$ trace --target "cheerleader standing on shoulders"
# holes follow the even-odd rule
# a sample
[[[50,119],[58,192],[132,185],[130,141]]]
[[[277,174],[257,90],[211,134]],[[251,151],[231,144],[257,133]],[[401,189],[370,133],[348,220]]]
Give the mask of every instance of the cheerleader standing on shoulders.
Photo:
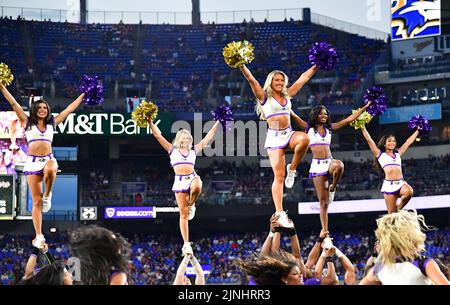
[[[174,183],[172,189],[175,195],[180,215],[179,224],[181,233],[184,243],[182,250],[182,255],[193,255],[193,251],[189,239],[189,230],[188,221],[194,219],[196,208],[195,203],[202,191],[202,180],[196,173],[194,169],[196,157],[202,150],[212,139],[219,125],[219,121],[216,121],[212,128],[200,142],[193,147],[193,138],[190,132],[186,129],[182,129],[178,131],[172,144],[163,137],[158,127],[149,119],[148,121],[153,135],[161,145],[169,154],[170,162],[175,174]]]
[[[342,176],[344,170],[344,166],[343,162],[332,157],[330,148],[332,132],[333,132],[349,124],[360,116],[370,105],[368,102],[364,107],[341,121],[335,123],[331,123],[330,113],[326,107],[322,105],[314,107],[311,111],[309,119],[307,123],[292,111],[291,114],[299,127],[304,128],[310,140],[309,147],[313,155],[309,175],[313,180],[320,206],[320,219],[323,231],[328,231],[328,212],[327,214],[328,205],[333,202],[337,185]],[[328,186],[328,177],[332,176],[332,183]]]
[[[23,169],[25,175],[27,175],[27,182],[31,193],[33,205],[32,210],[32,218],[36,236],[32,243],[36,247],[41,249],[46,239],[42,233],[42,212],[45,213],[49,211],[51,207],[52,188],[56,179],[56,175],[58,168],[58,164],[52,153],[52,146],[53,136],[56,126],[65,120],[69,114],[76,110],[83,100],[85,93],[83,93],[65,109],[56,116],[53,117],[49,104],[44,100],[33,101],[30,106],[29,118],[21,107],[17,102],[4,85],[0,81],[0,90],[11,105],[21,123],[25,125],[25,135],[28,146],[28,156]],[[46,189],[42,192],[42,183],[43,181]]]
[[[415,141],[419,134],[419,129],[416,130],[406,141],[401,147],[397,149],[397,142],[395,136],[391,134],[384,135],[376,145],[364,125],[361,128],[364,137],[366,140],[373,154],[377,159],[377,168],[386,175],[380,192],[383,193],[387,208],[388,213],[396,212],[402,209],[410,200],[413,194],[413,188],[404,180],[401,165],[401,157]],[[398,205],[396,201],[400,198]]]
[[[274,180],[272,186],[272,196],[275,206],[276,214],[280,215],[279,222],[283,227],[293,228],[293,223],[289,221],[287,214],[283,210],[283,182],[287,188],[292,188],[295,180],[296,173],[296,169],[307,152],[309,140],[305,132],[293,131],[290,120],[290,114],[292,106],[291,102],[291,98],[297,94],[300,90],[313,76],[318,71],[315,65],[305,72],[288,88],[288,77],[283,71],[276,70],[269,73],[263,87],[259,84],[250,71],[244,64],[239,67],[249,83],[257,100],[256,111],[261,120],[267,120],[268,124],[268,129],[265,144],[274,174]],[[285,153],[288,150],[294,153],[291,163],[286,166]]]

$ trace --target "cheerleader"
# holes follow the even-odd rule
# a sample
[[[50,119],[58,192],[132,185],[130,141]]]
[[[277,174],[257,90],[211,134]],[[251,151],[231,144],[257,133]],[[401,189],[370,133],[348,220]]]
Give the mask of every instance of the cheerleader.
[[[269,73],[263,87],[259,84],[250,71],[245,65],[241,65],[240,70],[248,81],[257,100],[256,111],[261,120],[267,120],[269,129],[266,136],[265,147],[268,151],[268,154],[274,175],[274,180],[272,186],[272,197],[274,202],[276,213],[281,216],[278,221],[283,227],[292,228],[294,223],[289,222],[288,216],[283,210],[283,180],[286,188],[292,188],[295,180],[297,167],[307,152],[309,141],[307,135],[303,132],[293,131],[290,120],[290,114],[292,106],[291,102],[291,98],[297,94],[300,90],[313,76],[318,68],[314,66],[304,73],[288,88],[288,77],[284,72],[276,70]],[[285,153],[288,150],[294,153],[291,163],[286,166]]]
[[[429,285],[433,284],[442,285],[449,285],[450,283],[440,269],[437,263],[433,260],[422,255],[425,251],[425,246],[426,234],[422,232],[421,228],[428,229],[430,228],[425,224],[423,215],[419,215],[414,211],[410,212],[402,210],[396,213],[386,214],[377,220],[377,228],[375,232],[376,237],[379,242],[379,252],[377,261],[365,277],[361,280],[360,285]]]
[[[52,188],[56,179],[56,175],[58,168],[58,164],[52,153],[52,146],[53,136],[56,126],[65,120],[69,114],[76,110],[83,100],[85,93],[82,94],[65,109],[55,117],[52,114],[49,104],[44,100],[33,101],[30,106],[29,117],[25,114],[22,108],[17,102],[4,85],[0,82],[0,90],[11,105],[21,123],[25,125],[25,135],[28,145],[28,156],[23,169],[25,175],[27,175],[27,181],[32,198],[33,203],[32,214],[32,218],[36,236],[32,243],[35,246],[39,248],[45,242],[45,238],[42,232],[42,212],[45,213],[49,211],[51,207]],[[42,194],[42,182],[44,182],[45,189]]]
[[[330,113],[326,107],[322,105],[314,107],[310,113],[309,120],[307,123],[292,111],[291,114],[298,125],[305,130],[309,138],[309,147],[313,155],[309,175],[313,180],[320,206],[320,219],[323,231],[328,231],[328,212],[327,214],[328,205],[333,202],[337,185],[341,178],[344,170],[344,166],[343,162],[332,157],[330,148],[332,133],[337,130],[347,125],[351,122],[355,120],[369,107],[370,102],[359,110],[341,121],[335,123],[331,123]],[[332,177],[332,183],[328,184],[328,177]]]
[[[238,258],[236,261],[237,266],[241,268],[247,275],[252,277],[252,279],[256,285],[304,285],[303,276],[300,269],[299,263],[295,256],[285,251],[281,250],[276,253],[272,253],[271,255],[266,255],[262,254],[260,255],[253,253],[250,258],[243,260]]]
[[[78,258],[80,262],[80,279],[82,285],[128,285],[129,262],[131,251],[131,246],[124,237],[107,229],[92,225],[78,228],[70,233],[69,238],[70,251],[72,256]]]
[[[383,193],[387,208],[388,213],[392,213],[402,209],[409,201],[413,194],[413,189],[403,178],[401,163],[401,157],[415,141],[419,133],[419,129],[416,130],[406,141],[401,147],[397,149],[397,144],[395,136],[391,134],[384,135],[376,145],[364,125],[361,128],[364,137],[369,145],[370,149],[377,160],[376,164],[379,170],[385,174],[385,178],[380,192]],[[400,198],[398,205],[396,201]]]
[[[176,199],[180,214],[179,225],[181,233],[184,243],[182,249],[182,255],[193,254],[192,246],[189,241],[189,230],[188,221],[194,218],[196,210],[195,203],[200,195],[202,190],[202,181],[199,175],[197,175],[194,169],[196,157],[202,150],[212,139],[219,125],[219,121],[216,122],[211,129],[201,141],[193,147],[193,138],[191,134],[188,130],[184,129],[179,130],[176,135],[173,143],[168,142],[162,135],[158,127],[149,119],[148,121],[153,135],[161,145],[168,153],[170,158],[170,162],[175,174],[172,190],[175,194]]]

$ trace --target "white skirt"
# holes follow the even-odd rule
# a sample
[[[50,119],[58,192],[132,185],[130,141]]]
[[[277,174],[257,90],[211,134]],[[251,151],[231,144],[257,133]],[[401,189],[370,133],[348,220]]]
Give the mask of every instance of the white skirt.
[[[280,130],[268,129],[266,136],[265,145],[265,149],[275,150],[276,149],[281,149],[285,147],[289,144],[290,139],[294,133],[292,127],[288,127],[288,128]]]
[[[312,159],[310,168],[309,173],[309,178],[313,178],[315,177],[328,175],[330,165],[333,160],[334,159],[330,156],[329,158],[324,159],[314,158]]]
[[[403,185],[407,182],[402,179],[399,180],[384,180],[383,185],[382,183],[381,193],[388,194],[398,194]]]
[[[57,168],[58,166],[57,160],[53,157],[53,153],[45,156],[39,156],[29,155],[24,165],[23,172],[26,175],[30,175],[34,174],[39,175],[43,174],[43,171],[45,166],[50,160],[54,160],[56,162]]]
[[[175,175],[172,191],[177,193],[181,192],[185,193],[189,193],[190,191],[190,186],[193,180],[197,177],[199,177],[194,171],[193,173],[186,175]]]

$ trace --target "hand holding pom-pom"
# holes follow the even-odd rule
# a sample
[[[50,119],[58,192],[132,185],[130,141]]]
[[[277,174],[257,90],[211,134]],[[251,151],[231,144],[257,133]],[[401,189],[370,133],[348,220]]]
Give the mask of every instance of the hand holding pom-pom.
[[[367,112],[373,116],[375,116],[384,113],[387,109],[387,97],[382,88],[378,86],[372,86],[371,88],[367,89],[367,90],[364,96],[364,99],[366,103],[370,103]]]
[[[244,64],[251,63],[254,59],[254,49],[253,45],[249,42],[244,40],[245,41],[234,41],[228,44],[224,47],[223,52],[224,59],[227,65],[233,68],[236,68]]]
[[[82,80],[80,86],[80,92],[85,93],[84,102],[87,105],[98,105],[102,103],[104,99],[104,90],[103,86],[101,82],[98,78],[98,76],[94,76],[92,77],[87,75],[83,75]]]
[[[428,120],[424,117],[420,115],[414,115],[416,116],[412,117],[408,124],[408,128],[411,129],[415,130],[419,130],[419,134],[417,138],[416,137],[416,141],[419,141],[429,133],[432,129]]]
[[[11,73],[11,71],[7,64],[1,63],[0,64],[0,82],[5,86],[9,86],[12,82],[14,80],[14,76]]]
[[[324,70],[330,70],[336,65],[337,59],[337,54],[336,49],[326,42],[315,42],[309,51],[309,55],[308,58],[311,64],[317,66],[317,68]]]
[[[373,116],[366,111],[364,111],[358,118],[350,123],[350,127],[351,126],[355,128],[355,130],[362,128],[365,124],[367,124],[372,120]],[[352,113],[354,113],[360,110],[360,108],[356,110],[352,110]]]
[[[156,119],[158,112],[158,107],[152,102],[151,101],[147,102],[146,100],[142,100],[140,104],[137,107],[132,113],[131,116],[138,126],[142,128],[146,128],[149,121],[149,120],[152,121]]]
[[[212,112],[213,118],[215,120],[220,122],[223,128],[223,130],[228,131],[231,129],[231,124],[234,120],[230,107],[222,105],[220,105],[216,110]]]

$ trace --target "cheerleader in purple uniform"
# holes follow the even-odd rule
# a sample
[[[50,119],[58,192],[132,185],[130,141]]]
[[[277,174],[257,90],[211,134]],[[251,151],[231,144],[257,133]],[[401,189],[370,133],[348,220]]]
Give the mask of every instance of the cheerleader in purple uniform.
[[[416,130],[406,141],[401,147],[397,149],[397,142],[395,136],[391,134],[384,135],[376,145],[372,138],[363,124],[362,131],[363,135],[367,142],[373,154],[377,159],[377,167],[386,175],[380,192],[383,193],[387,208],[388,213],[396,212],[402,209],[410,200],[413,194],[413,188],[404,180],[401,165],[401,157],[415,141],[419,134],[419,129]],[[398,203],[396,202],[400,199]]]
[[[196,157],[202,150],[212,139],[219,125],[218,120],[204,138],[197,144],[193,146],[193,138],[190,132],[185,129],[180,129],[177,133],[173,143],[168,142],[162,135],[158,127],[149,119],[148,120],[152,133],[156,139],[168,153],[170,158],[170,162],[175,174],[172,190],[175,194],[176,199],[179,209],[180,217],[179,224],[181,233],[184,243],[182,250],[182,255],[193,255],[192,247],[189,241],[189,230],[188,221],[194,218],[196,209],[195,204],[202,191],[202,181],[194,169]]]
[[[314,107],[311,111],[308,122],[304,121],[292,111],[290,113],[300,128],[305,129],[309,139],[309,147],[313,155],[309,175],[313,180],[320,206],[320,219],[323,231],[328,231],[328,207],[333,201],[337,186],[344,171],[344,166],[343,162],[332,157],[330,148],[332,133],[337,130],[349,124],[356,119],[372,104],[368,102],[365,106],[341,121],[331,123],[330,113],[326,107],[322,105]],[[328,177],[332,177],[332,183],[328,184]]]
[[[70,114],[76,110],[83,100],[85,93],[83,93],[56,116],[52,115],[51,109],[47,101],[43,100],[33,101],[30,106],[29,115],[28,117],[22,108],[4,85],[0,81],[0,90],[15,112],[20,123],[25,125],[25,135],[28,146],[28,157],[25,163],[23,171],[27,177],[27,181],[32,198],[33,203],[32,216],[36,237],[32,242],[33,246],[41,249],[45,241],[45,237],[42,233],[42,214],[50,211],[51,205],[52,189],[56,179],[56,175],[58,168],[58,163],[52,153],[52,146],[53,136],[57,125],[63,122]],[[44,192],[42,192],[42,182],[45,186]]]

